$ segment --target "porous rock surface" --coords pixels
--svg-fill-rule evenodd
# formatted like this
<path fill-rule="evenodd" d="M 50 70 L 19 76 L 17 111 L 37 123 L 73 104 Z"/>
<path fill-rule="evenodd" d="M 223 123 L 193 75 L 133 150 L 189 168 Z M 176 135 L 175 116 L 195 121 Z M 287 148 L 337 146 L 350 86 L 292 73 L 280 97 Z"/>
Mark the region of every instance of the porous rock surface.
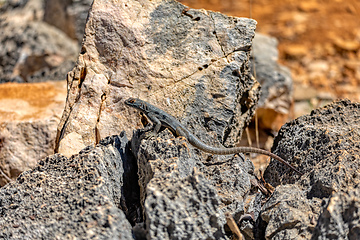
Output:
<path fill-rule="evenodd" d="M 138 160 L 141 202 L 144 204 L 144 210 L 149 239 L 176 239 L 180 238 L 193 239 L 227 239 L 229 234 L 226 234 L 224 229 L 226 222 L 224 213 L 229 212 L 235 219 L 239 220 L 240 216 L 245 213 L 244 204 L 245 199 L 251 188 L 250 179 L 254 177 L 252 162 L 241 157 L 230 156 L 224 162 L 209 165 L 201 160 L 201 155 L 189 145 L 183 137 L 175 138 L 169 130 L 164 130 L 154 139 L 143 140 L 137 149 L 133 151 Z M 132 142 L 137 144 L 137 139 L 133 137 Z"/>
<path fill-rule="evenodd" d="M 175 138 L 169 130 L 161 131 L 157 136 L 139 141 L 141 130 L 134 133 L 131 145 L 132 151 L 137 159 L 138 171 L 131 156 L 128 142 L 124 135 L 109 137 L 103 140 L 95 148 L 90 146 L 69 159 L 59 154 L 51 156 L 40 162 L 37 167 L 24 173 L 14 182 L 8 184 L 0 190 L 0 234 L 6 238 L 21 238 L 25 233 L 35 237 L 50 236 L 88 238 L 95 235 L 99 238 L 112 238 L 163 239 L 178 239 L 184 237 L 191 239 L 231 239 L 233 235 L 226 223 L 225 213 L 229 212 L 240 226 L 246 239 L 332 239 L 336 236 L 352 239 L 358 238 L 358 176 L 355 172 L 358 168 L 357 151 L 358 138 L 356 129 L 352 135 L 348 128 L 356 128 L 358 123 L 359 104 L 344 100 L 313 111 L 310 115 L 301 117 L 285 125 L 281 132 L 283 137 L 295 128 L 304 133 L 315 130 L 311 125 L 318 124 L 317 129 L 330 125 L 342 124 L 343 128 L 335 129 L 336 141 L 332 141 L 331 131 L 326 131 L 329 135 L 316 149 L 321 150 L 329 166 L 318 165 L 305 169 L 297 168 L 304 172 L 301 176 L 272 162 L 265 174 L 265 180 L 277 187 L 272 195 L 266 197 L 252 188 L 250 183 L 253 178 L 253 164 L 239 155 L 226 158 L 215 158 L 223 162 L 215 162 L 211 159 L 206 159 L 182 137 Z M 320 167 L 326 172 L 322 175 L 324 182 L 314 181 L 314 174 Z M 314 151 L 311 147 L 299 162 L 288 161 L 293 164 L 302 164 Z M 278 143 L 285 139 L 279 138 L 274 152 L 285 154 L 285 149 Z M 309 134 L 307 139 L 316 142 L 317 135 Z M 331 193 L 324 191 L 329 186 L 334 187 Z M 295 137 L 290 135 L 287 141 Z"/>
<path fill-rule="evenodd" d="M 81 52 L 76 67 L 68 74 L 68 85 L 69 91 L 65 110 L 58 129 L 56 150 L 68 156 L 80 150 L 82 146 L 94 145 L 102 138 L 125 129 L 129 135 L 139 122 L 135 110 L 127 108 L 123 103 L 125 99 L 135 96 L 147 101 L 165 110 L 179 119 L 192 130 L 196 129 L 199 137 L 208 142 L 231 146 L 238 140 L 243 127 L 250 119 L 254 112 L 259 93 L 259 85 L 251 76 L 248 70 L 249 55 L 256 22 L 250 19 L 229 17 L 222 14 L 203 10 L 190 9 L 174 0 L 138 1 L 123 0 L 119 1 L 109 0 L 103 1 L 95 0 L 89 13 Z M 68 148 L 71 142 L 80 149 Z"/>
<path fill-rule="evenodd" d="M 284 125 L 279 132 L 274 144 L 275 153 L 288 160 L 305 175 L 299 181 L 297 177 L 293 177 L 289 178 L 288 175 L 281 174 L 276 170 L 281 168 L 278 163 L 274 162 L 271 163 L 265 174 L 267 180 L 274 185 L 298 182 L 303 187 L 309 190 L 309 197 L 329 197 L 333 191 L 339 191 L 345 188 L 357 185 L 360 181 L 358 171 L 360 164 L 359 160 L 360 124 L 360 103 L 353 103 L 348 100 L 342 100 L 312 111 L 309 115 L 305 115 L 294 120 Z M 288 168 L 284 172 L 289 173 Z"/>
<path fill-rule="evenodd" d="M 356 219 L 356 210 L 353 215 L 339 222 L 333 222 L 342 217 L 347 209 L 353 209 L 357 201 L 355 196 L 351 201 L 347 195 L 357 195 L 349 192 L 358 185 L 360 178 L 358 171 L 360 164 L 359 148 L 360 136 L 360 104 L 351 102 L 347 100 L 342 100 L 315 110 L 284 125 L 275 139 L 274 152 L 287 160 L 303 173 L 301 177 L 272 160 L 264 175 L 265 179 L 274 186 L 278 186 L 270 200 L 264 205 L 261 217 L 266 222 L 265 235 L 268 239 L 295 239 L 295 236 L 300 236 L 306 239 L 319 239 L 333 239 L 332 236 L 356 235 L 359 228 L 359 223 Z M 335 229 L 340 230 L 341 225 L 341 231 L 334 235 L 330 234 Z M 328 216 L 327 211 L 334 215 L 325 220 Z M 334 199 L 340 199 L 338 203 L 334 203 Z M 312 236 L 316 225 L 316 235 Z M 330 225 L 323 225 L 327 221 Z M 329 206 L 324 205 L 327 201 Z"/>
<path fill-rule="evenodd" d="M 350 188 L 333 194 L 328 201 L 319 218 L 317 225 L 316 225 L 312 239 L 352 239 L 350 240 L 360 239 L 360 190 L 358 185 L 353 188 Z"/>
<path fill-rule="evenodd" d="M 124 210 L 130 218 L 136 210 L 136 204 L 139 200 L 129 195 L 132 191 L 136 192 L 136 187 L 132 186 L 136 180 L 128 176 L 136 176 L 136 170 L 127 146 L 128 141 L 124 133 L 119 136 L 109 137 L 101 141 L 99 145 L 85 149 L 69 159 L 60 154 L 52 155 L 40 161 L 36 167 L 21 174 L 16 181 L 10 183 L 0 189 L 0 238 L 11 239 L 132 239 L 131 226 L 124 213 L 120 208 Z"/>
<path fill-rule="evenodd" d="M 269 200 L 262 206 L 261 219 L 266 222 L 266 228 L 264 229 L 264 235 L 265 239 L 295 239 L 299 237 L 303 239 L 310 239 L 312 235 L 316 222 L 320 212 L 321 200 L 317 199 L 308 199 L 304 191 L 296 185 L 290 184 L 278 186 Z"/>

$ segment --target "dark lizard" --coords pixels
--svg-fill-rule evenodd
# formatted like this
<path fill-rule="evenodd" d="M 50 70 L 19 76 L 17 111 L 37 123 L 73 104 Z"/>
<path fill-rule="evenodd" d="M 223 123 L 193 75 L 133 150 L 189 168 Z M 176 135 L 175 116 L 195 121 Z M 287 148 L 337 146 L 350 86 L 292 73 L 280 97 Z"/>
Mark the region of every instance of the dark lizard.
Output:
<path fill-rule="evenodd" d="M 228 155 L 238 153 L 254 153 L 266 155 L 271 157 L 284 164 L 296 172 L 301 174 L 299 171 L 287 162 L 278 156 L 268 151 L 262 149 L 251 147 L 243 147 L 223 148 L 213 147 L 206 144 L 199 139 L 194 135 L 174 117 L 162 110 L 142 100 L 135 98 L 130 98 L 125 101 L 125 104 L 129 106 L 139 110 L 143 113 L 152 121 L 153 125 L 145 127 L 144 131 L 148 131 L 153 127 L 152 133 L 154 135 L 160 131 L 161 126 L 168 128 L 174 132 L 179 136 L 183 136 L 195 147 L 205 152 L 218 155 Z"/>

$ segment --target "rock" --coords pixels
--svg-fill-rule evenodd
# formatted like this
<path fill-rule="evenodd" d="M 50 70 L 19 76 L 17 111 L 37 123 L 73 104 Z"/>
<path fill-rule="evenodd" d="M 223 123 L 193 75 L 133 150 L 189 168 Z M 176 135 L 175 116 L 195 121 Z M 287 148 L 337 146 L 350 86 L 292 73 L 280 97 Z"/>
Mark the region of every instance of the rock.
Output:
<path fill-rule="evenodd" d="M 293 87 L 293 83 L 290 70 L 286 67 L 278 64 L 278 52 L 277 47 L 278 43 L 276 39 L 268 36 L 257 33 L 254 39 L 253 49 L 254 65 L 252 71 L 257 71 L 254 75 L 261 85 L 261 93 L 257 110 L 256 110 L 259 123 L 259 128 L 264 129 L 269 129 L 275 131 L 279 130 L 289 116 L 292 101 Z"/>
<path fill-rule="evenodd" d="M 92 238 L 101 239 L 133 239 L 131 231 L 131 225 L 120 208 L 124 209 L 126 206 L 131 209 L 139 201 L 134 198 L 126 199 L 126 192 L 130 193 L 130 189 L 136 192 L 133 179 L 128 177 L 136 174 L 136 169 L 132 169 L 132 161 L 128 154 L 127 140 L 124 133 L 120 136 L 116 136 L 105 139 L 95 147 L 85 149 L 80 153 L 68 159 L 60 154 L 52 155 L 40 161 L 36 167 L 21 174 L 17 180 L 8 184 L 0 189 L 0 238 L 10 239 L 88 239 Z"/>
<path fill-rule="evenodd" d="M 261 217 L 267 224 L 265 234 L 265 239 L 296 239 L 295 235 L 304 239 L 310 239 L 312 235 L 315 224 L 320 214 L 321 199 L 316 198 L 308 199 L 304 191 L 303 191 L 295 184 L 289 184 L 277 187 L 270 199 L 266 202 L 262 208 Z"/>
<path fill-rule="evenodd" d="M 356 188 L 351 188 L 332 194 L 328 202 L 320 216 L 317 224 L 315 228 L 313 237 L 310 239 L 360 239 L 359 213 L 360 203 L 360 193 L 359 186 L 354 187 Z"/>
<path fill-rule="evenodd" d="M 312 60 L 311 65 L 308 66 L 308 70 L 312 73 L 324 73 L 329 71 L 330 69 L 329 63 L 323 60 L 316 60 L 318 61 L 313 61 Z"/>
<path fill-rule="evenodd" d="M 22 172 L 33 168 L 39 160 L 53 153 L 55 144 L 56 131 L 66 98 L 66 89 L 65 82 L 47 82 L 43 83 L 23 84 L 10 83 L 0 84 L 0 168 L 6 176 L 14 179 Z M 3 186 L 10 180 L 0 173 L 0 186 Z"/>
<path fill-rule="evenodd" d="M 249 193 L 253 189 L 251 182 L 255 175 L 255 167 L 251 160 L 250 160 L 240 153 L 235 155 L 229 155 L 222 158 L 217 157 L 213 157 L 212 161 L 207 160 L 204 164 L 204 166 L 200 165 L 199 168 L 206 178 L 210 180 L 212 184 L 216 189 L 219 195 L 221 201 L 220 206 L 223 212 L 230 212 L 235 220 L 238 221 L 246 212 L 249 203 L 248 199 L 253 195 Z"/>
<path fill-rule="evenodd" d="M 320 10 L 321 9 L 321 5 L 319 3 L 315 2 L 303 2 L 299 3 L 299 9 L 304 12 L 315 12 Z"/>
<path fill-rule="evenodd" d="M 360 45 L 359 41 L 355 40 L 348 40 L 342 39 L 342 38 L 338 36 L 334 36 L 333 38 L 332 36 L 332 41 L 335 47 L 341 51 L 356 51 L 360 49 Z"/>
<path fill-rule="evenodd" d="M 317 225 L 316 236 L 323 236 L 323 240 L 338 226 L 343 226 L 346 232 L 352 227 L 347 225 L 347 220 L 343 223 L 335 223 L 331 226 L 325 223 L 331 221 L 325 211 L 332 211 L 336 215 L 333 209 L 338 209 L 334 204 L 335 199 L 339 199 L 339 195 L 335 195 L 331 201 L 331 194 L 338 192 L 345 192 L 352 188 L 359 186 L 360 178 L 357 170 L 360 166 L 359 146 L 360 136 L 359 111 L 360 103 L 353 103 L 348 100 L 342 100 L 312 111 L 309 115 L 302 116 L 284 125 L 275 139 L 273 152 L 282 157 L 302 172 L 302 176 L 297 175 L 272 160 L 264 175 L 265 180 L 272 185 L 277 187 L 274 194 L 264 206 L 261 215 L 265 229 L 265 237 L 273 239 L 289 239 L 299 236 L 309 240 L 314 233 L 314 229 L 322 208 L 327 206 L 321 203 L 331 202 L 323 212 Z M 344 202 L 349 200 L 340 200 L 339 207 Z"/>
<path fill-rule="evenodd" d="M 202 175 L 194 173 L 184 178 L 180 177 L 176 170 L 170 173 L 171 176 L 162 179 L 156 178 L 151 180 L 147 188 L 147 197 L 145 203 L 146 218 L 149 231 L 147 239 L 229 239 L 225 233 L 224 226 L 226 222 L 224 215 L 219 208 L 220 202 L 216 191 Z"/>
<path fill-rule="evenodd" d="M 18 8 L 21 8 L 25 6 L 29 0 L 8 0 L 6 1 L 2 1 L 0 4 L 0 11 L 1 13 Z"/>
<path fill-rule="evenodd" d="M 122 103 L 126 99 L 134 95 L 165 110 L 179 119 L 192 131 L 196 130 L 199 137 L 209 144 L 232 146 L 240 137 L 241 130 L 253 115 L 259 92 L 258 83 L 252 78 L 248 70 L 248 60 L 256 21 L 249 19 L 228 17 L 221 14 L 207 11 L 190 9 L 175 1 L 147 1 L 139 2 L 126 0 L 118 1 L 102 1 L 94 0 L 86 26 L 83 44 L 76 67 L 68 74 L 69 92 L 63 117 L 58 128 L 56 151 L 60 151 L 60 146 L 69 146 L 70 141 L 77 146 L 95 145 L 100 139 L 117 133 L 124 129 L 131 135 L 133 127 L 140 127 L 136 111 L 128 108 Z M 60 152 L 70 155 L 80 150 L 63 147 Z M 65 137 L 74 132 L 75 139 Z"/>
<path fill-rule="evenodd" d="M 14 179 L 21 173 L 35 166 L 38 160 L 47 156 L 53 154 L 56 132 L 56 128 L 58 124 L 58 119 L 51 118 L 53 119 L 38 120 L 33 122 L 8 122 L 0 124 L 0 138 L 1 142 L 0 161 L 1 168 L 5 175 L 12 179 Z M 0 185 L 3 186 L 10 180 L 5 177 L 0 175 Z"/>
<path fill-rule="evenodd" d="M 301 85 L 300 85 L 295 88 L 297 89 L 294 89 L 294 101 L 303 101 L 307 102 L 311 100 L 312 99 L 317 98 L 318 91 L 314 88 L 309 86 Z M 309 112 L 311 112 L 310 110 Z"/>
<path fill-rule="evenodd" d="M 66 33 L 70 38 L 75 39 L 81 44 L 83 38 L 85 25 L 88 14 L 92 1 L 93 0 L 84 0 L 78 1 L 66 0 L 68 1 L 60 0 L 46 0 L 44 3 L 44 21 L 49 24 L 54 26 Z"/>
<path fill-rule="evenodd" d="M 175 138 L 167 129 L 160 133 L 155 140 L 150 139 L 142 141 L 137 150 L 135 150 L 134 145 L 138 144 L 138 140 L 133 137 L 132 142 L 132 150 L 134 155 L 136 156 L 139 170 L 139 180 L 141 200 L 142 204 L 145 200 L 146 195 L 146 189 L 149 182 L 153 178 L 161 177 L 161 175 L 168 174 L 174 169 L 176 169 L 179 176 L 183 178 L 192 175 L 193 169 L 195 167 L 199 164 L 201 164 L 200 159 L 196 158 L 196 156 L 191 156 L 185 138 Z"/>
<path fill-rule="evenodd" d="M 0 37 L 0 42 L 2 46 L 0 50 L 0 57 L 1 61 L 0 68 L 0 76 L 1 82 L 33 82 L 46 81 L 50 79 L 55 80 L 63 80 L 69 70 L 73 67 L 78 49 L 77 43 L 72 40 L 59 30 L 45 23 L 41 19 L 43 14 L 42 1 L 38 0 L 30 0 L 13 9 L 6 7 L 9 10 L 1 14 L 0 21 L 0 27 L 2 30 Z"/>
<path fill-rule="evenodd" d="M 360 158 L 357 143 L 360 139 L 359 109 L 360 103 L 353 103 L 348 100 L 342 100 L 312 111 L 309 115 L 302 116 L 284 125 L 279 132 L 275 140 L 273 148 L 275 153 L 287 160 L 294 166 L 302 171 L 304 174 L 299 182 L 304 187 L 309 189 L 308 196 L 323 198 L 328 198 L 333 191 L 339 191 L 358 184 L 360 179 L 357 176 L 356 169 L 360 168 L 357 159 Z M 298 182 L 299 177 L 295 175 L 290 177 L 290 171 L 276 162 L 272 161 L 269 166 L 264 175 L 265 178 L 270 184 L 275 185 Z M 347 176 L 355 176 L 350 178 Z"/>
<path fill-rule="evenodd" d="M 159 133 L 156 139 L 143 140 L 139 146 L 135 147 L 134 145 L 138 144 L 138 139 L 133 137 L 132 141 L 133 151 L 138 160 L 140 190 L 141 200 L 142 203 L 146 202 L 150 192 L 163 192 L 174 191 L 174 184 L 167 182 L 179 181 L 186 185 L 196 175 L 193 169 L 197 169 L 201 174 L 216 190 L 219 195 L 216 201 L 216 209 L 222 210 L 223 213 L 228 212 L 234 216 L 235 220 L 239 220 L 240 216 L 245 213 L 244 206 L 245 199 L 249 194 L 251 187 L 251 181 L 254 177 L 254 167 L 251 161 L 247 159 L 241 154 L 234 156 L 226 156 L 219 162 L 203 161 L 201 153 L 198 149 L 193 148 L 183 137 L 175 138 L 168 129 Z M 188 215 L 193 215 L 190 208 Z M 180 197 L 178 201 L 182 201 L 185 199 Z M 180 202 L 179 205 L 184 205 L 184 202 Z M 174 180 L 168 180 L 174 176 Z M 175 207 L 167 206 L 167 209 Z M 205 214 L 210 218 L 209 213 Z M 183 197 L 189 193 L 184 193 Z M 133 135 L 137 136 L 139 132 Z"/>

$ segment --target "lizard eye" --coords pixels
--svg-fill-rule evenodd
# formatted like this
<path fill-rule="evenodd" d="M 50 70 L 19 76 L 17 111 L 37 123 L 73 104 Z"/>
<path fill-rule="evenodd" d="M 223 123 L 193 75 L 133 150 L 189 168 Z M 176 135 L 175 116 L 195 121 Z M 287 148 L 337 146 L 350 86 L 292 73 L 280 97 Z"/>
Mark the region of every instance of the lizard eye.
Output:
<path fill-rule="evenodd" d="M 131 103 L 135 103 L 136 100 L 134 99 L 130 99 L 129 102 Z"/>

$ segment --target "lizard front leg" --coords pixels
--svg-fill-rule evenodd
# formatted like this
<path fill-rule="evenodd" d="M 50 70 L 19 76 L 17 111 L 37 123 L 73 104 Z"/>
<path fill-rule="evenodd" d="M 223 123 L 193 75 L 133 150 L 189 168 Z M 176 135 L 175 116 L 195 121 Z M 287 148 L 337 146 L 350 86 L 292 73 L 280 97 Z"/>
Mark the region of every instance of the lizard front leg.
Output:
<path fill-rule="evenodd" d="M 153 124 L 148 125 L 142 130 L 144 133 L 142 137 L 141 136 L 141 140 L 145 138 L 146 139 L 150 138 L 157 135 L 156 134 L 160 131 L 161 126 L 161 122 L 155 115 L 151 114 L 149 114 L 145 115 L 149 118 L 152 123 Z"/>
<path fill-rule="evenodd" d="M 135 132 L 131 141 L 131 145 L 132 151 L 134 154 L 135 155 L 137 154 L 140 144 L 143 139 L 148 139 L 156 135 L 159 131 L 161 127 L 161 122 L 155 117 L 151 115 L 144 115 L 148 118 L 149 122 L 143 129 L 140 129 Z"/>

